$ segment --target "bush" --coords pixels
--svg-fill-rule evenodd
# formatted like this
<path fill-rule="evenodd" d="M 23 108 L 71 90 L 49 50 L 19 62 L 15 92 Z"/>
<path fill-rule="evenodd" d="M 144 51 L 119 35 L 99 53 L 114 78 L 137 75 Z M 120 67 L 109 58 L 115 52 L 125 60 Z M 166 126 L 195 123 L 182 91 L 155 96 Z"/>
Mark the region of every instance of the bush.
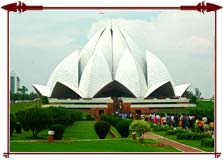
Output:
<path fill-rule="evenodd" d="M 115 126 L 123 119 L 115 117 L 111 115 L 101 115 L 101 120 L 102 120 L 109 122 L 112 126 L 116 127 Z"/>
<path fill-rule="evenodd" d="M 211 135 L 210 134 L 198 133 L 191 133 L 187 132 L 189 133 L 178 133 L 176 137 L 176 139 L 187 139 L 196 140 L 200 140 L 204 138 L 211 138 Z"/>
<path fill-rule="evenodd" d="M 110 124 L 106 121 L 97 121 L 94 126 L 94 128 L 97 134 L 100 139 L 104 139 L 108 133 L 110 129 Z"/>
<path fill-rule="evenodd" d="M 191 139 L 190 136 L 191 138 L 191 133 L 179 133 L 176 135 L 176 139 Z"/>
<path fill-rule="evenodd" d="M 154 131 L 166 131 L 171 129 L 172 128 L 168 126 L 154 125 L 153 128 Z"/>
<path fill-rule="evenodd" d="M 116 126 L 117 131 L 118 131 L 122 138 L 123 137 L 128 137 L 129 135 L 129 127 L 132 121 L 130 120 L 121 120 Z"/>
<path fill-rule="evenodd" d="M 44 104 L 49 104 L 49 101 L 47 96 L 42 96 L 41 99 L 41 103 Z"/>
<path fill-rule="evenodd" d="M 145 122 L 147 121 L 141 120 L 136 120 L 134 121 L 130 124 L 129 129 L 131 132 L 135 132 L 139 135 L 141 136 L 143 134 L 148 131 L 150 131 L 150 127 L 149 123 Z"/>
<path fill-rule="evenodd" d="M 167 130 L 165 134 L 168 135 L 174 135 L 184 133 L 188 133 L 188 131 L 185 131 L 187 130 L 177 128 L 176 130 Z"/>
<path fill-rule="evenodd" d="M 203 147 L 214 147 L 214 139 L 210 138 L 204 138 L 203 140 L 202 138 L 201 145 Z"/>
<path fill-rule="evenodd" d="M 50 129 L 50 130 L 54 131 L 54 139 L 57 140 L 61 140 L 63 136 L 64 132 L 64 125 L 60 124 L 55 124 L 51 126 Z"/>
<path fill-rule="evenodd" d="M 22 126 L 20 122 L 16 122 L 15 127 L 16 133 L 19 134 L 21 133 Z"/>
<path fill-rule="evenodd" d="M 82 112 L 74 110 L 68 109 L 61 107 L 54 107 L 52 106 L 47 109 L 52 115 L 53 119 L 53 124 L 63 124 L 65 127 L 70 125 L 74 123 L 74 121 L 75 121 L 79 120 L 82 114 Z"/>
<path fill-rule="evenodd" d="M 91 114 L 87 114 L 85 117 L 85 120 L 94 120 L 94 119 Z"/>
<path fill-rule="evenodd" d="M 10 114 L 10 136 L 11 136 L 15 128 L 16 123 L 15 116 L 12 114 Z"/>

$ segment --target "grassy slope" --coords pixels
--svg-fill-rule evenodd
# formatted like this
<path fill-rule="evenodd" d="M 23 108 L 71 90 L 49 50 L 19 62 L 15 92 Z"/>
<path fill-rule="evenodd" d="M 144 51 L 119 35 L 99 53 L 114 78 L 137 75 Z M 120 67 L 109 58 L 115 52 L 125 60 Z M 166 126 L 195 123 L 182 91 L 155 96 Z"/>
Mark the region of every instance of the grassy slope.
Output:
<path fill-rule="evenodd" d="M 99 140 L 83 141 L 61 142 L 48 143 L 46 142 L 25 142 L 11 142 L 11 152 L 33 152 L 37 151 L 42 152 L 180 152 L 177 150 L 169 146 L 159 146 L 159 142 L 152 140 L 147 140 L 143 143 L 139 143 L 138 141 L 133 141 L 129 139 L 125 139 L 121 140 L 117 140 Z"/>

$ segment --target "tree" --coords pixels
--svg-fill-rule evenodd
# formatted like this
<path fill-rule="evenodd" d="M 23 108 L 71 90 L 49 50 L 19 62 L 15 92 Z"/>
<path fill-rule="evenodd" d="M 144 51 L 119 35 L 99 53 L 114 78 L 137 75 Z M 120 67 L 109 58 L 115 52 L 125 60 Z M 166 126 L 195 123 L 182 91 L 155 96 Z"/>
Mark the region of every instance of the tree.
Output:
<path fill-rule="evenodd" d="M 52 115 L 48 110 L 41 108 L 37 108 L 31 108 L 25 111 L 24 116 L 22 122 L 23 123 L 22 125 L 26 127 L 31 130 L 32 130 L 33 137 L 37 137 L 38 133 L 42 130 L 47 129 L 52 123 Z"/>
<path fill-rule="evenodd" d="M 201 95 L 201 93 L 198 88 L 195 88 L 195 95 L 198 100 L 200 99 Z"/>
<path fill-rule="evenodd" d="M 18 89 L 19 93 L 23 94 L 27 94 L 25 93 L 29 90 L 24 86 L 21 86 L 23 87 Z"/>
<path fill-rule="evenodd" d="M 143 136 L 144 133 L 150 131 L 150 127 L 149 123 L 148 123 L 144 120 L 137 120 L 135 121 L 134 121 L 130 124 L 129 128 L 130 132 L 136 132 L 138 136 L 139 135 L 140 136 L 139 140 L 141 141 L 139 142 L 143 142 L 144 139 Z"/>
<path fill-rule="evenodd" d="M 184 92 L 183 97 L 185 97 L 190 99 L 195 95 L 190 91 L 185 91 L 185 94 Z"/>
<path fill-rule="evenodd" d="M 15 128 L 16 122 L 15 116 L 12 114 L 10 114 L 10 136 L 11 136 Z"/>

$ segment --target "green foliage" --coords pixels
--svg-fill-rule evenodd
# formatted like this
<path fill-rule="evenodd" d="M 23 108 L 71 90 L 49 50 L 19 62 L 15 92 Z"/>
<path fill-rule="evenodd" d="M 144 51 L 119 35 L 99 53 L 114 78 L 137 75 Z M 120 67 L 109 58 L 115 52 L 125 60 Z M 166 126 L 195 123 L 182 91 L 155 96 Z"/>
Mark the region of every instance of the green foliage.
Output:
<path fill-rule="evenodd" d="M 167 126 L 157 125 L 153 125 L 153 127 L 151 125 L 151 129 L 152 127 L 154 132 L 155 131 L 166 131 L 171 129 L 171 127 Z"/>
<path fill-rule="evenodd" d="M 57 140 L 61 140 L 63 138 L 64 132 L 64 125 L 60 124 L 55 124 L 51 126 L 50 129 L 50 130 L 54 131 L 54 139 Z"/>
<path fill-rule="evenodd" d="M 26 128 L 32 130 L 33 136 L 33 137 L 37 137 L 38 133 L 42 130 L 46 129 L 52 122 L 52 116 L 46 109 L 40 108 L 30 108 L 32 109 L 27 109 L 23 114 L 24 117 L 22 118 L 21 119 L 22 126 Z"/>
<path fill-rule="evenodd" d="M 16 133 L 18 134 L 22 133 L 21 132 L 22 127 L 20 122 L 16 122 L 15 127 Z"/>
<path fill-rule="evenodd" d="M 179 133 L 176 135 L 176 139 L 185 139 L 196 140 L 200 140 L 204 138 L 209 138 L 212 136 L 210 134 L 198 133 Z"/>
<path fill-rule="evenodd" d="M 190 103 L 196 104 L 197 100 L 197 97 L 196 96 L 192 96 L 190 100 Z"/>
<path fill-rule="evenodd" d="M 145 122 L 147 121 L 141 120 L 136 120 L 132 122 L 129 127 L 130 132 L 135 132 L 139 135 L 141 136 L 142 134 L 151 130 L 149 123 Z"/>
<path fill-rule="evenodd" d="M 210 101 L 197 101 L 197 107 L 193 108 L 190 109 L 189 113 L 195 115 L 199 116 L 197 117 L 200 118 L 201 118 L 205 116 L 207 117 L 209 122 L 213 122 L 214 120 L 214 103 Z"/>
<path fill-rule="evenodd" d="M 94 126 L 95 131 L 100 139 L 104 139 L 108 133 L 110 129 L 110 124 L 106 121 L 97 121 Z"/>
<path fill-rule="evenodd" d="M 10 136 L 11 136 L 15 128 L 16 122 L 15 116 L 12 114 L 10 114 Z"/>
<path fill-rule="evenodd" d="M 25 118 L 26 115 L 26 111 L 24 110 L 20 110 L 22 111 L 19 111 L 15 114 L 18 121 L 21 122 L 21 127 L 22 127 L 24 131 L 28 131 L 29 129 L 28 123 L 24 122 L 26 121 L 26 116 Z"/>
<path fill-rule="evenodd" d="M 113 126 L 115 127 L 122 119 L 120 118 L 114 117 L 116 116 L 108 115 L 101 115 L 101 120 L 107 121 L 108 122 Z"/>
<path fill-rule="evenodd" d="M 205 138 L 201 140 L 201 146 L 204 147 L 214 147 L 214 139 L 210 138 Z"/>
<path fill-rule="evenodd" d="M 123 137 L 128 137 L 129 135 L 129 127 L 132 121 L 130 120 L 123 120 L 119 121 L 119 122 L 116 126 L 117 131 L 118 131 L 122 138 Z"/>
<path fill-rule="evenodd" d="M 82 112 L 78 111 L 79 110 L 74 110 L 68 109 L 61 107 L 54 107 L 52 106 L 46 109 L 47 110 L 52 114 L 53 120 L 52 118 L 53 124 L 63 124 L 65 127 L 74 123 L 74 121 L 80 120 L 81 118 Z"/>
<path fill-rule="evenodd" d="M 44 104 L 49 104 L 49 101 L 47 96 L 42 96 L 41 99 L 41 103 Z"/>
<path fill-rule="evenodd" d="M 86 114 L 85 119 L 86 120 L 94 120 L 93 116 L 90 114 Z"/>
<path fill-rule="evenodd" d="M 168 135 L 175 135 L 183 133 L 187 133 L 189 132 L 183 129 L 178 128 L 175 130 L 167 130 L 165 134 Z"/>

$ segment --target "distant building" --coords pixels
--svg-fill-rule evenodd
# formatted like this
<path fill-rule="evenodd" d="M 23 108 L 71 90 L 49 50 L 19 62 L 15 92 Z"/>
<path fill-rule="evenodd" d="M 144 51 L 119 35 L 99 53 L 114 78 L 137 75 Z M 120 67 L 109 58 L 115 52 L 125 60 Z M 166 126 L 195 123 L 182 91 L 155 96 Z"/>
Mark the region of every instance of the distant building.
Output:
<path fill-rule="evenodd" d="M 10 77 L 10 91 L 11 93 L 15 93 L 19 91 L 18 90 L 20 87 L 20 78 L 13 72 L 11 72 Z"/>

